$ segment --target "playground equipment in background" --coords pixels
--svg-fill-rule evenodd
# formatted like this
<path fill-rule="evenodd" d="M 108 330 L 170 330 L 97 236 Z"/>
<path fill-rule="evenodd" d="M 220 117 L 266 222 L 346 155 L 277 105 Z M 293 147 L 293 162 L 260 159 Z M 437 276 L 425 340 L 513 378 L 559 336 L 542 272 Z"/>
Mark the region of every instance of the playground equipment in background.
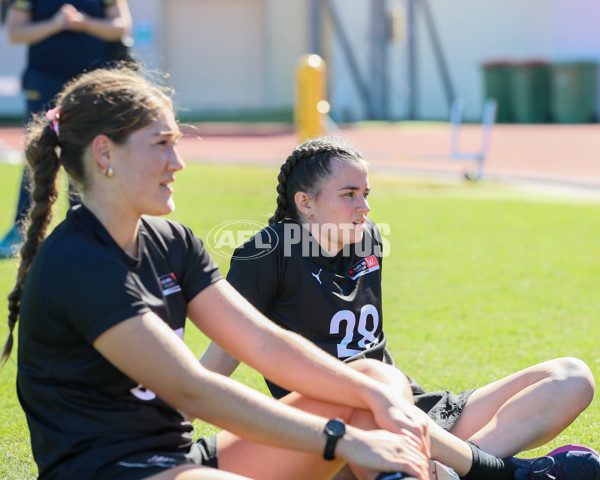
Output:
<path fill-rule="evenodd" d="M 326 65 L 322 58 L 315 54 L 306 54 L 299 58 L 296 74 L 294 119 L 296 131 L 300 142 L 325 134 L 329 131 L 339 130 L 329 116 L 330 105 L 326 99 Z M 476 163 L 475 170 L 469 169 L 465 171 L 464 176 L 469 180 L 478 180 L 484 177 L 486 159 L 489 148 L 491 132 L 496 119 L 498 104 L 495 99 L 487 99 L 484 103 L 481 124 L 482 130 L 481 143 L 477 151 L 462 151 L 459 147 L 459 139 L 465 104 L 462 98 L 456 97 L 452 103 L 450 113 L 450 150 L 448 160 L 463 160 Z"/>
<path fill-rule="evenodd" d="M 487 99 L 484 103 L 481 126 L 482 128 L 482 136 L 479 150 L 472 152 L 464 152 L 459 149 L 459 136 L 462 123 L 464 108 L 464 100 L 458 96 L 452 104 L 450 115 L 451 136 L 450 137 L 450 159 L 454 159 L 477 162 L 475 170 L 467 170 L 464 175 L 467 180 L 478 180 L 483 178 L 485 170 L 485 163 L 489 147 L 491 133 L 496 117 L 498 105 L 495 99 Z"/>

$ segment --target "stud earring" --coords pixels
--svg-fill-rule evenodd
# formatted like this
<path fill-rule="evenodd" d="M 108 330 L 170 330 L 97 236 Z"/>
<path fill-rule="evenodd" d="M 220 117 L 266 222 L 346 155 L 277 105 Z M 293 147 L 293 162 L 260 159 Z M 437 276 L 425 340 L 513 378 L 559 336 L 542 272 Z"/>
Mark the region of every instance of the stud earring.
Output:
<path fill-rule="evenodd" d="M 114 173 L 112 167 L 113 166 L 109 166 L 111 165 L 107 166 L 104 173 L 106 178 L 112 178 Z"/>

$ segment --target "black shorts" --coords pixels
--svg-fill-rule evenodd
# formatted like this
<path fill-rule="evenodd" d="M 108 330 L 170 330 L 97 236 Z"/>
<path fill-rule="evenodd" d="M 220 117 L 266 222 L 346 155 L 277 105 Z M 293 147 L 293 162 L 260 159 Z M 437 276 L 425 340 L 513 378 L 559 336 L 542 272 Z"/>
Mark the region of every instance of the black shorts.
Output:
<path fill-rule="evenodd" d="M 114 480 L 139 480 L 159 473 L 163 471 L 183 464 L 200 465 L 214 468 L 218 468 L 217 453 L 216 436 L 210 437 L 203 437 L 191 446 L 188 452 L 155 451 L 136 454 L 119 460 L 118 462 L 102 469 L 95 478 L 109 479 Z"/>
<path fill-rule="evenodd" d="M 469 390 L 456 394 L 449 391 L 440 391 L 414 394 L 414 399 L 415 405 L 426 413 L 434 422 L 445 430 L 449 432 L 463 411 L 464 407 L 474 390 Z"/>

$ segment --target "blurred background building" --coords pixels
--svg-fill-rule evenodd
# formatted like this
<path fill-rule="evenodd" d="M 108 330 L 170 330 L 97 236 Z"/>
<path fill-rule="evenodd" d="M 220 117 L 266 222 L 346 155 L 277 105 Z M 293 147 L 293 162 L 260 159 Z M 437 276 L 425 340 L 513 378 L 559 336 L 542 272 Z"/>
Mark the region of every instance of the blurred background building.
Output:
<path fill-rule="evenodd" d="M 396 120 L 447 120 L 453 98 L 460 97 L 465 101 L 465 119 L 475 121 L 480 118 L 484 99 L 490 95 L 509 95 L 498 86 L 506 66 L 521 73 L 508 81 L 520 96 L 537 95 L 541 90 L 524 67 L 545 66 L 545 81 L 580 98 L 584 89 L 583 104 L 593 103 L 594 117 L 583 121 L 597 121 L 600 115 L 600 82 L 597 67 L 600 57 L 600 1 L 594 0 L 290 0 L 129 0 L 134 22 L 134 54 L 148 65 L 168 72 L 176 91 L 181 117 L 193 120 L 250 119 L 291 120 L 294 101 L 294 83 L 297 61 L 304 53 L 319 53 L 327 63 L 328 94 L 333 120 L 343 122 L 371 119 Z M 0 27 L 0 118 L 19 118 L 23 107 L 18 79 L 24 65 L 25 47 L 9 45 L 5 28 Z M 508 100 L 501 97 L 499 115 Z M 592 82 L 593 94 L 587 93 Z"/>

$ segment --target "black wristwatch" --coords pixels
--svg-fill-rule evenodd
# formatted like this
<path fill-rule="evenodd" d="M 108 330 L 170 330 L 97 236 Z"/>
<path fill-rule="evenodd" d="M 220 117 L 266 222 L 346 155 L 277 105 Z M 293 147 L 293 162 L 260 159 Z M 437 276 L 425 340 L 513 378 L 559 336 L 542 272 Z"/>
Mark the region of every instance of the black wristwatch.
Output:
<path fill-rule="evenodd" d="M 346 425 L 344 421 L 338 418 L 336 418 L 328 421 L 324 429 L 324 432 L 327 438 L 324 452 L 323 456 L 325 460 L 331 460 L 335 459 L 334 451 L 338 440 L 345 434 L 346 430 Z"/>

